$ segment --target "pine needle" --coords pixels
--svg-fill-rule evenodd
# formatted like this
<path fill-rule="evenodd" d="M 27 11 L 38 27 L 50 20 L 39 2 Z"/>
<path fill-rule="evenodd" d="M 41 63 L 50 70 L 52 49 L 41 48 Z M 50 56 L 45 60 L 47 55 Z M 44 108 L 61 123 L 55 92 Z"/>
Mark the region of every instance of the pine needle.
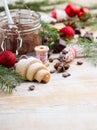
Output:
<path fill-rule="evenodd" d="M 42 39 L 42 44 L 45 44 L 49 46 L 49 48 L 52 48 L 55 43 L 59 38 L 59 34 L 57 30 L 56 29 L 49 26 L 50 25 L 44 22 L 41 23 L 42 27 L 42 28 L 40 32 L 40 35 Z"/>
<path fill-rule="evenodd" d="M 4 67 L 0 65 L 0 89 L 7 92 L 12 93 L 13 90 L 15 90 L 16 86 L 19 85 L 22 80 L 21 79 L 20 75 L 18 74 L 14 71 L 10 69 Z"/>
<path fill-rule="evenodd" d="M 93 64 L 94 62 L 94 65 L 97 65 L 97 42 L 93 41 L 95 40 L 90 40 L 86 38 L 80 38 L 79 36 L 77 43 L 75 44 L 78 44 L 84 47 L 83 48 L 84 52 L 83 50 L 84 56 L 92 58 L 91 59 Z"/>

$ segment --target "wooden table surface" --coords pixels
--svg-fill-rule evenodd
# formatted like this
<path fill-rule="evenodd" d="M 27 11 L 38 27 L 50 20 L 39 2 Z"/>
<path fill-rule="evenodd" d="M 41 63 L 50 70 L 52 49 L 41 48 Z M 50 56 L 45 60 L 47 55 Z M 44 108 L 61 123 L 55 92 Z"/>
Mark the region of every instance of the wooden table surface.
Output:
<path fill-rule="evenodd" d="M 97 130 L 97 67 L 93 66 L 93 64 L 86 59 L 76 59 L 70 64 L 70 68 L 67 72 L 71 74 L 71 76 L 67 78 L 63 78 L 61 73 L 59 74 L 55 73 L 51 75 L 51 79 L 49 83 L 47 84 L 34 83 L 30 82 L 25 82 L 23 83 L 19 86 L 17 86 L 17 91 L 13 92 L 11 95 L 0 92 L 0 130 Z M 35 90 L 33 91 L 28 91 L 29 86 L 31 85 L 34 84 L 35 86 Z M 84 63 L 83 64 L 79 66 L 75 64 L 80 60 Z"/>

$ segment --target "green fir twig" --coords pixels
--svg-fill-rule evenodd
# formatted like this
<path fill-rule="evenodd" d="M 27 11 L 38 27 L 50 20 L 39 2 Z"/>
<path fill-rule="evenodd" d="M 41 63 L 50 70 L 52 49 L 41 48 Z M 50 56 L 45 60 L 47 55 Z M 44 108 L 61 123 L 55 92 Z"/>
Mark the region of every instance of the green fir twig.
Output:
<path fill-rule="evenodd" d="M 10 69 L 4 67 L 0 65 L 0 89 L 4 91 L 6 91 L 10 93 L 12 93 L 13 90 L 15 90 L 16 86 L 19 85 L 22 80 L 20 75 L 18 74 L 14 71 Z"/>
<path fill-rule="evenodd" d="M 86 21 L 82 21 L 77 19 L 75 19 L 76 26 L 83 27 L 89 27 L 91 29 L 89 30 L 95 31 L 95 30 L 97 27 L 97 21 L 96 23 L 97 19 L 97 14 L 91 14 L 90 18 Z"/>
<path fill-rule="evenodd" d="M 50 25 L 44 22 L 41 23 L 42 27 L 42 28 L 40 32 L 40 35 L 42 39 L 42 44 L 45 44 L 49 46 L 49 48 L 53 48 L 53 47 L 55 43 L 59 38 L 59 34 L 57 30 L 54 28 L 50 27 Z"/>
<path fill-rule="evenodd" d="M 84 51 L 83 52 L 85 57 L 90 57 L 92 61 L 96 66 L 97 64 L 97 42 L 93 41 L 95 40 L 90 40 L 86 38 L 81 37 L 83 38 L 79 37 L 77 43 L 78 44 L 82 46 Z"/>

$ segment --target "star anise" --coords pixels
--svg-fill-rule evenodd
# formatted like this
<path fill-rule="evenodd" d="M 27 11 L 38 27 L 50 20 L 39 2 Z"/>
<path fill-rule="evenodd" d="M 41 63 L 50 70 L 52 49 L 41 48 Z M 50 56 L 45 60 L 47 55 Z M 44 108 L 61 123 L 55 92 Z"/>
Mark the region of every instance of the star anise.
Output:
<path fill-rule="evenodd" d="M 65 62 L 57 62 L 54 66 L 54 67 L 57 71 L 59 73 L 63 72 L 68 69 L 69 69 L 70 65 Z"/>

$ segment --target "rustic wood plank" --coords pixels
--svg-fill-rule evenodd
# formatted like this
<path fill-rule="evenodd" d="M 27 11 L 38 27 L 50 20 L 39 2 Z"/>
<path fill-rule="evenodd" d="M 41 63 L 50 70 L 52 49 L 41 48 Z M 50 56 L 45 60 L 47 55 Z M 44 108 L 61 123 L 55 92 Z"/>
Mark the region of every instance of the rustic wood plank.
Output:
<path fill-rule="evenodd" d="M 71 63 L 71 67 L 68 71 L 71 75 L 71 76 L 67 78 L 63 78 L 61 73 L 59 74 L 56 73 L 52 74 L 50 82 L 48 84 L 44 84 L 28 82 L 23 83 L 19 86 L 17 86 L 17 91 L 10 95 L 2 93 L 0 95 L 0 130 L 33 130 L 45 130 L 43 129 L 50 130 L 60 130 L 58 129 L 65 130 L 63 129 L 70 130 L 96 130 L 97 128 L 97 122 L 96 124 L 97 118 L 97 67 L 93 66 L 89 61 L 85 59 L 81 59 L 79 60 L 83 61 L 83 65 L 79 66 L 75 63 L 80 59 L 76 59 Z M 35 86 L 35 90 L 33 91 L 28 91 L 29 86 L 31 85 L 34 84 Z"/>

